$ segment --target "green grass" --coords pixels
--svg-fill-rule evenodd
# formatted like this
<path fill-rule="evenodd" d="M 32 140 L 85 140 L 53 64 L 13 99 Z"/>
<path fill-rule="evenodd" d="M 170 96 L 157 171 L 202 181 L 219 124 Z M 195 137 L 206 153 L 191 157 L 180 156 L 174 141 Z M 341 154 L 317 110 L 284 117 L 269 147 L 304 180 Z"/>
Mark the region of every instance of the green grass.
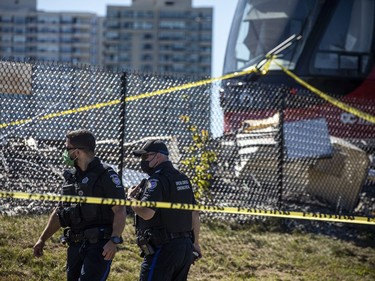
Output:
<path fill-rule="evenodd" d="M 375 255 L 374 236 L 372 232 L 360 241 L 345 241 L 324 236 L 306 233 L 284 233 L 277 228 L 264 227 L 258 223 L 243 225 L 232 225 L 216 222 L 202 223 L 201 242 L 204 258 L 192 266 L 189 276 L 189 280 L 222 280 L 226 281 L 239 280 L 341 280 L 375 280 Z M 32 248 L 47 220 L 47 216 L 34 216 L 12 217 L 0 216 L 0 279 L 9 281 L 18 280 L 65 280 L 65 265 L 66 247 L 59 243 L 59 232 L 48 241 L 42 258 L 34 258 Z M 117 254 L 112 267 L 109 280 L 119 280 L 123 281 L 137 280 L 141 260 L 134 238 L 133 220 L 129 217 L 124 235 L 125 243 Z"/>

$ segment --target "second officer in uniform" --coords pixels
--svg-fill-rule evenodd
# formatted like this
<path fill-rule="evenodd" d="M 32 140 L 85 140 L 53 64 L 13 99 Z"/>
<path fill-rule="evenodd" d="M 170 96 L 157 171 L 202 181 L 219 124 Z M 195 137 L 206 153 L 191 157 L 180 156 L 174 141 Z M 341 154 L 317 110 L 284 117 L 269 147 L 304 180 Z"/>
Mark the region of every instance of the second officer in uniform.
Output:
<path fill-rule="evenodd" d="M 136 224 L 137 244 L 141 248 L 144 259 L 141 265 L 140 280 L 153 280 L 172 281 L 187 280 L 188 273 L 194 258 L 193 252 L 200 257 L 201 253 L 199 242 L 199 234 L 200 228 L 199 213 L 195 211 L 180 210 L 159 208 L 152 208 L 131 206 L 136 215 Z M 194 194 L 188 177 L 174 168 L 168 157 L 169 152 L 165 144 L 158 140 L 149 141 L 139 150 L 133 152 L 134 155 L 141 158 L 141 169 L 150 176 L 147 181 L 142 181 L 142 183 L 128 190 L 128 199 L 135 199 L 143 201 L 153 201 L 179 203 L 196 204 Z"/>

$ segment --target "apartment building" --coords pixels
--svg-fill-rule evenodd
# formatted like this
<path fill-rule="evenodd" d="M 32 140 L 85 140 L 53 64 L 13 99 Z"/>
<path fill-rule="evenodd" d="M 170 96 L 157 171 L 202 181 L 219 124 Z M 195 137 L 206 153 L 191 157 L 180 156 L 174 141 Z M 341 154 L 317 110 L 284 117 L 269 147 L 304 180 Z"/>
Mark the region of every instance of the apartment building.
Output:
<path fill-rule="evenodd" d="M 0 5 L 0 57 L 78 63 L 101 65 L 108 69 L 114 68 L 133 69 L 151 72 L 192 74 L 197 75 L 211 75 L 212 37 L 212 8 L 192 8 L 192 0 L 133 0 L 131 6 L 107 6 L 107 12 L 105 18 L 100 17 L 95 14 L 80 12 L 46 12 L 37 10 L 37 0 L 1 0 Z"/>
<path fill-rule="evenodd" d="M 212 31 L 212 21 L 213 13 L 212 8 L 192 8 L 192 0 L 133 0 L 132 6 L 107 6 L 107 11 L 105 21 L 104 48 L 102 64 L 108 68 L 120 66 L 150 72 L 167 73 L 185 73 L 199 75 L 211 75 Z"/>
<path fill-rule="evenodd" d="M 78 12 L 74 13 L 66 12 L 45 12 L 36 10 L 36 0 L 2 0 L 0 3 L 0 57 L 22 59 L 79 63 L 90 64 L 100 64 L 101 40 L 101 20 L 96 14 Z"/>

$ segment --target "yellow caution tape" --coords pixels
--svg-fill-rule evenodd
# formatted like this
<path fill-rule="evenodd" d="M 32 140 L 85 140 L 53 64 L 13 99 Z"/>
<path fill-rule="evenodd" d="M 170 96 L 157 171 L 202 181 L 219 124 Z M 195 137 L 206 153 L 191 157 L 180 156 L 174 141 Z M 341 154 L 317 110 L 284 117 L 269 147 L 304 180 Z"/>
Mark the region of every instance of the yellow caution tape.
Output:
<path fill-rule="evenodd" d="M 331 222 L 349 223 L 375 225 L 375 217 L 363 217 L 346 215 L 342 215 L 306 212 L 297 212 L 273 210 L 265 210 L 252 208 L 234 207 L 209 206 L 178 203 L 162 202 L 153 202 L 133 201 L 111 198 L 85 197 L 53 194 L 43 194 L 16 192 L 0 191 L 0 198 L 6 199 L 10 198 L 15 199 L 62 202 L 96 204 L 131 206 L 136 206 L 154 208 L 159 208 L 201 211 L 249 215 L 255 216 L 274 217 L 292 219 L 300 219 Z"/>
<path fill-rule="evenodd" d="M 226 75 L 214 78 L 188 83 L 166 89 L 154 91 L 149 93 L 145 93 L 130 97 L 126 97 L 125 101 L 132 101 L 141 99 L 148 98 L 155 96 L 169 93 L 173 92 L 187 89 L 202 86 L 208 84 L 210 84 L 214 82 L 224 80 L 241 76 L 259 71 L 254 67 L 243 71 L 231 73 Z"/>
<path fill-rule="evenodd" d="M 297 82 L 306 88 L 320 96 L 322 98 L 341 109 L 354 115 L 375 124 L 375 116 L 368 114 L 339 101 L 315 88 L 311 85 L 301 79 L 290 71 L 274 60 L 276 56 L 270 56 L 260 70 L 254 67 L 241 71 L 232 73 L 218 77 L 185 84 L 173 87 L 167 89 L 159 90 L 147 93 L 143 93 L 138 95 L 124 98 L 126 102 L 129 102 L 152 97 L 173 92 L 206 85 L 218 81 L 230 79 L 259 71 L 263 75 L 267 74 L 272 61 L 279 66 L 283 71 Z M 61 116 L 68 115 L 99 108 L 118 104 L 122 101 L 118 99 L 110 101 L 86 106 L 78 108 L 49 114 L 36 118 L 31 118 L 0 124 L 0 128 L 3 128 L 11 126 L 19 125 L 31 122 L 37 119 L 45 120 Z"/>
<path fill-rule="evenodd" d="M 155 91 L 125 98 L 125 102 L 128 102 L 138 100 L 169 93 L 182 90 L 201 86 L 209 84 L 217 81 L 229 79 L 241 76 L 259 71 L 254 67 L 243 71 L 231 73 L 223 76 L 208 79 L 195 82 L 188 83 L 166 89 L 160 90 Z M 0 129 L 11 126 L 19 125 L 31 122 L 35 120 L 41 119 L 42 120 L 49 119 L 61 116 L 73 114 L 81 112 L 113 105 L 118 104 L 122 101 L 118 99 L 110 101 L 81 107 L 76 109 L 72 109 L 60 112 L 53 113 L 49 114 L 36 118 L 30 118 L 21 120 L 17 120 L 12 122 L 0 124 Z"/>
<path fill-rule="evenodd" d="M 19 120 L 13 121 L 9 123 L 6 123 L 0 124 L 0 128 L 3 128 L 11 126 L 20 125 L 31 122 L 34 120 L 32 119 L 22 119 L 24 120 Z"/>
<path fill-rule="evenodd" d="M 96 109 L 108 106 L 110 106 L 118 104 L 122 101 L 118 99 L 117 100 L 107 101 L 109 102 L 98 103 L 93 105 L 85 106 L 75 109 L 68 110 L 56 113 L 49 114 L 44 116 L 40 117 L 40 119 L 48 119 L 61 116 L 68 115 L 75 113 L 86 111 L 93 109 Z"/>
<path fill-rule="evenodd" d="M 352 114 L 367 121 L 375 124 L 375 116 L 373 116 L 369 114 L 352 107 L 326 94 L 317 89 L 311 85 L 304 81 L 293 73 L 276 61 L 272 61 L 283 70 L 283 71 L 297 82 L 306 88 L 319 96 L 328 102 L 343 110 Z"/>
<path fill-rule="evenodd" d="M 40 119 L 44 120 L 45 119 L 49 119 L 66 115 L 74 114 L 80 112 L 87 111 L 92 109 L 96 109 L 117 104 L 121 102 L 122 101 L 118 99 L 116 100 L 109 101 L 107 102 L 99 103 L 92 105 L 84 106 L 76 109 L 72 109 L 54 113 L 49 114 L 33 119 L 27 119 L 12 121 L 14 122 L 0 124 L 0 128 L 6 128 L 4 127 L 19 125 L 31 122 L 36 119 Z"/>

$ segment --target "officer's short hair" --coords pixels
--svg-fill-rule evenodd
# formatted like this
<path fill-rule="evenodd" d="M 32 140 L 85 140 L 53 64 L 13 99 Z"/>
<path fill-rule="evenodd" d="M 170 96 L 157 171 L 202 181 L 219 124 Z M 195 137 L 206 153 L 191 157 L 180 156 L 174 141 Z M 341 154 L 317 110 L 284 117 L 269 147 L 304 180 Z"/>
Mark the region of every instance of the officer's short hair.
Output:
<path fill-rule="evenodd" d="M 66 134 L 66 137 L 75 148 L 82 149 L 94 153 L 96 144 L 94 135 L 88 130 L 82 129 L 77 130 L 71 131 Z"/>

